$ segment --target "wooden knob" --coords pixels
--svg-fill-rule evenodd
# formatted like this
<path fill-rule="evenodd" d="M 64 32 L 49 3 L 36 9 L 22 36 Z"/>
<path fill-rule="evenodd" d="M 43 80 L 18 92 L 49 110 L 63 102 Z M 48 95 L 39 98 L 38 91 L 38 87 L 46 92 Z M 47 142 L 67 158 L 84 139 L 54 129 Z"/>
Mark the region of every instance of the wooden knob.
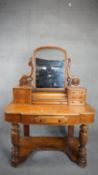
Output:
<path fill-rule="evenodd" d="M 72 85 L 77 86 L 80 84 L 80 79 L 78 77 L 74 77 L 72 80 Z"/>

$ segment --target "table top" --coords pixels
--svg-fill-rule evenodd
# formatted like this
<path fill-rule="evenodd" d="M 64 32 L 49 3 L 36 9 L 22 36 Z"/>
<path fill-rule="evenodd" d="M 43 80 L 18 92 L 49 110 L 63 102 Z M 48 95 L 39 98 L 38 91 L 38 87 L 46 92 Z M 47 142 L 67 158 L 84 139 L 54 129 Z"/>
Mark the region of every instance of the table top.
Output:
<path fill-rule="evenodd" d="M 12 103 L 8 105 L 5 108 L 5 114 L 13 114 L 30 115 L 58 115 L 56 116 L 63 115 L 95 115 L 95 109 L 94 109 L 88 104 L 81 106 L 83 105 L 79 106 L 63 105 L 62 104 L 58 105 L 41 105 L 25 104 L 14 104 Z"/>

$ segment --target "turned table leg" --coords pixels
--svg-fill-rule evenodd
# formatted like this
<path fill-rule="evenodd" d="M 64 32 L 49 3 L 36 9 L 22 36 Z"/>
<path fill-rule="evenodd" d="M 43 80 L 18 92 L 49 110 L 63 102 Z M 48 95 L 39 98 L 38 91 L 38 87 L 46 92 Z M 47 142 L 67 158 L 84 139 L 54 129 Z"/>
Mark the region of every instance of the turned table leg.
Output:
<path fill-rule="evenodd" d="M 86 166 L 87 162 L 87 153 L 86 146 L 88 138 L 88 132 L 87 125 L 83 124 L 80 126 L 79 140 L 80 144 L 78 152 L 78 162 L 79 166 L 83 167 Z"/>
<path fill-rule="evenodd" d="M 19 144 L 18 146 L 19 142 L 19 125 L 17 124 L 12 124 L 12 129 L 11 136 L 12 146 L 13 144 L 12 151 L 11 162 L 12 166 L 17 166 L 19 163 Z"/>

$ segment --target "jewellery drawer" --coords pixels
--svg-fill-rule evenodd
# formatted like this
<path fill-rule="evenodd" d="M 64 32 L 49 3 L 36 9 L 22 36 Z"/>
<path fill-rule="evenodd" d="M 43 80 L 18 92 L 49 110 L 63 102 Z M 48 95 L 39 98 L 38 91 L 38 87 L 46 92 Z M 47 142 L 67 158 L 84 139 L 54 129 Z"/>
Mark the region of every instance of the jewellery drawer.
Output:
<path fill-rule="evenodd" d="M 69 87 L 67 91 L 68 99 L 68 104 L 71 105 L 84 105 L 86 103 L 86 99 L 87 91 L 85 88 L 79 87 Z"/>

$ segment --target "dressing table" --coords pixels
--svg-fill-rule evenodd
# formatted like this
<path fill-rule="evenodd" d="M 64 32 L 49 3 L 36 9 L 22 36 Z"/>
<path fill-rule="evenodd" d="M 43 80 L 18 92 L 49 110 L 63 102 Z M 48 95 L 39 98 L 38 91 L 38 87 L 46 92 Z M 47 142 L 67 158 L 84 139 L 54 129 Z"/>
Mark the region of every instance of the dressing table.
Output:
<path fill-rule="evenodd" d="M 48 150 L 50 149 L 63 151 L 71 160 L 79 165 L 79 166 L 84 167 L 87 165 L 87 151 L 86 146 L 88 139 L 88 130 L 87 125 L 94 122 L 95 111 L 86 101 L 87 93 L 87 89 L 80 86 L 80 80 L 78 76 L 71 75 L 70 71 L 70 67 L 71 59 L 67 58 L 67 53 L 65 49 L 55 46 L 43 46 L 34 50 L 32 57 L 28 64 L 30 67 L 30 73 L 21 77 L 19 81 L 19 85 L 13 88 L 13 99 L 11 103 L 5 107 L 5 121 L 10 122 L 12 127 L 11 134 L 12 149 L 11 152 L 11 162 L 12 166 L 16 167 L 26 159 L 32 151 L 37 150 Z M 67 127 L 67 135 L 64 137 L 55 137 L 37 136 L 32 137 L 30 134 L 30 125 L 36 125 L 62 125 Z M 74 131 L 74 127 L 78 125 L 79 127 L 79 132 L 78 137 L 75 136 Z M 23 134 L 20 133 L 19 125 L 22 124 L 23 128 Z"/>

